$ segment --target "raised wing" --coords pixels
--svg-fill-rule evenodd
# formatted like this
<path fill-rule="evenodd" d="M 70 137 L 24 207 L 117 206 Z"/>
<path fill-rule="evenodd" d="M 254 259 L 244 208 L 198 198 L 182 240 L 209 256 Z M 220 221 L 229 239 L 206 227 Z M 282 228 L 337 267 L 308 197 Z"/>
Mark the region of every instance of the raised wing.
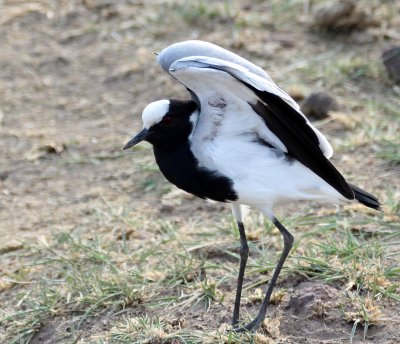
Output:
<path fill-rule="evenodd" d="M 272 80 L 268 74 L 264 70 L 238 55 L 219 46 L 208 42 L 197 40 L 189 40 L 170 45 L 166 48 L 158 55 L 157 60 L 161 67 L 169 74 L 169 69 L 172 63 L 185 57 L 194 56 L 213 57 L 225 61 L 229 61 L 237 65 L 242 66 L 254 74 L 259 76 L 272 82 Z"/>
<path fill-rule="evenodd" d="M 229 96 L 237 97 L 237 101 L 246 102 L 262 119 L 266 126 L 261 133 L 261 138 L 273 146 L 281 149 L 310 169 L 348 199 L 354 199 L 354 194 L 351 188 L 343 177 L 330 162 L 328 158 L 332 156 L 332 148 L 323 135 L 315 128 L 311 124 L 301 112 L 296 102 L 276 85 L 270 78 L 265 78 L 252 72 L 242 65 L 212 57 L 198 56 L 191 56 L 182 58 L 172 63 L 169 68 L 169 73 L 191 91 L 199 100 L 210 97 L 214 90 L 222 94 L 230 92 Z M 203 122 L 211 122 L 207 120 Z"/>

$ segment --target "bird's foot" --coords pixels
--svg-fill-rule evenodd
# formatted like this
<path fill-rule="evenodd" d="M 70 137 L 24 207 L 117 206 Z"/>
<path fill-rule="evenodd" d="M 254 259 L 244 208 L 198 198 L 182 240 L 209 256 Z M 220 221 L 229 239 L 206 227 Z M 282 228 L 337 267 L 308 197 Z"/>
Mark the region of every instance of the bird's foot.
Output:
<path fill-rule="evenodd" d="M 236 325 L 233 327 L 233 331 L 236 333 L 250 332 L 254 332 L 261 326 L 261 322 L 257 319 L 259 318 L 257 316 L 255 319 L 246 325 L 244 326 L 238 327 L 238 325 Z"/>

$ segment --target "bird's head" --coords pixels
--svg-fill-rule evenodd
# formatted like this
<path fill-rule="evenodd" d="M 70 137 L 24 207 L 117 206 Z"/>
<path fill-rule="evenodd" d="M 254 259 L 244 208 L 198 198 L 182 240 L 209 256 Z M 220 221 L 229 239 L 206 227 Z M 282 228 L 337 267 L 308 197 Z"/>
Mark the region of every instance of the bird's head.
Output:
<path fill-rule="evenodd" d="M 190 100 L 186 101 L 174 100 L 167 100 L 163 100 L 155 101 L 146 106 L 142 113 L 143 129 L 124 146 L 124 150 L 132 147 L 142 141 L 147 141 L 154 145 L 160 144 L 172 143 L 184 139 L 188 139 L 197 120 L 197 106 L 195 102 Z"/>

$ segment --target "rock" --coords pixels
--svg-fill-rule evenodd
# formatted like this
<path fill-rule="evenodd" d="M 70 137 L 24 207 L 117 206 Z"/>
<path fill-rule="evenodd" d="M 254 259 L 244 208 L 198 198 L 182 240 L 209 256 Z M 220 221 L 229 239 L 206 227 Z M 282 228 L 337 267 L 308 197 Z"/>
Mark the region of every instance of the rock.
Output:
<path fill-rule="evenodd" d="M 342 19 L 350 16 L 353 12 L 355 8 L 355 3 L 352 1 L 336 1 L 331 3 L 325 3 L 318 7 L 314 15 L 314 24 L 320 27 L 332 28 L 336 26 L 338 21 Z"/>
<path fill-rule="evenodd" d="M 4 181 L 5 180 L 9 177 L 10 173 L 10 171 L 3 170 L 5 171 L 0 171 L 0 181 Z"/>
<path fill-rule="evenodd" d="M 380 24 L 366 12 L 364 8 L 362 9 L 357 6 L 357 2 L 353 0 L 338 0 L 325 3 L 318 7 L 314 15 L 314 20 L 312 26 L 321 29 L 334 32 L 346 32 L 354 30 L 362 30 L 375 25 Z"/>
<path fill-rule="evenodd" d="M 337 101 L 332 96 L 325 92 L 317 92 L 310 95 L 302 102 L 301 107 L 302 111 L 308 116 L 317 119 L 322 119 L 328 116 L 330 111 L 337 111 L 339 107 Z"/>
<path fill-rule="evenodd" d="M 382 59 L 389 77 L 395 81 L 396 83 L 400 84 L 400 46 L 399 46 L 385 51 L 382 55 Z"/>

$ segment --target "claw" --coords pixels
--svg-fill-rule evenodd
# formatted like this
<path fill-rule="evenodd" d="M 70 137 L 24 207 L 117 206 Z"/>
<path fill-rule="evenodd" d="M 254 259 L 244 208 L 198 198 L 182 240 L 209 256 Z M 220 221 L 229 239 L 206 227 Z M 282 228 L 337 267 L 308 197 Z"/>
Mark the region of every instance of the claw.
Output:
<path fill-rule="evenodd" d="M 246 325 L 242 327 L 234 327 L 233 330 L 236 333 L 251 332 L 255 332 L 260 326 L 260 324 L 258 324 L 258 318 L 256 317 L 255 319 Z"/>

